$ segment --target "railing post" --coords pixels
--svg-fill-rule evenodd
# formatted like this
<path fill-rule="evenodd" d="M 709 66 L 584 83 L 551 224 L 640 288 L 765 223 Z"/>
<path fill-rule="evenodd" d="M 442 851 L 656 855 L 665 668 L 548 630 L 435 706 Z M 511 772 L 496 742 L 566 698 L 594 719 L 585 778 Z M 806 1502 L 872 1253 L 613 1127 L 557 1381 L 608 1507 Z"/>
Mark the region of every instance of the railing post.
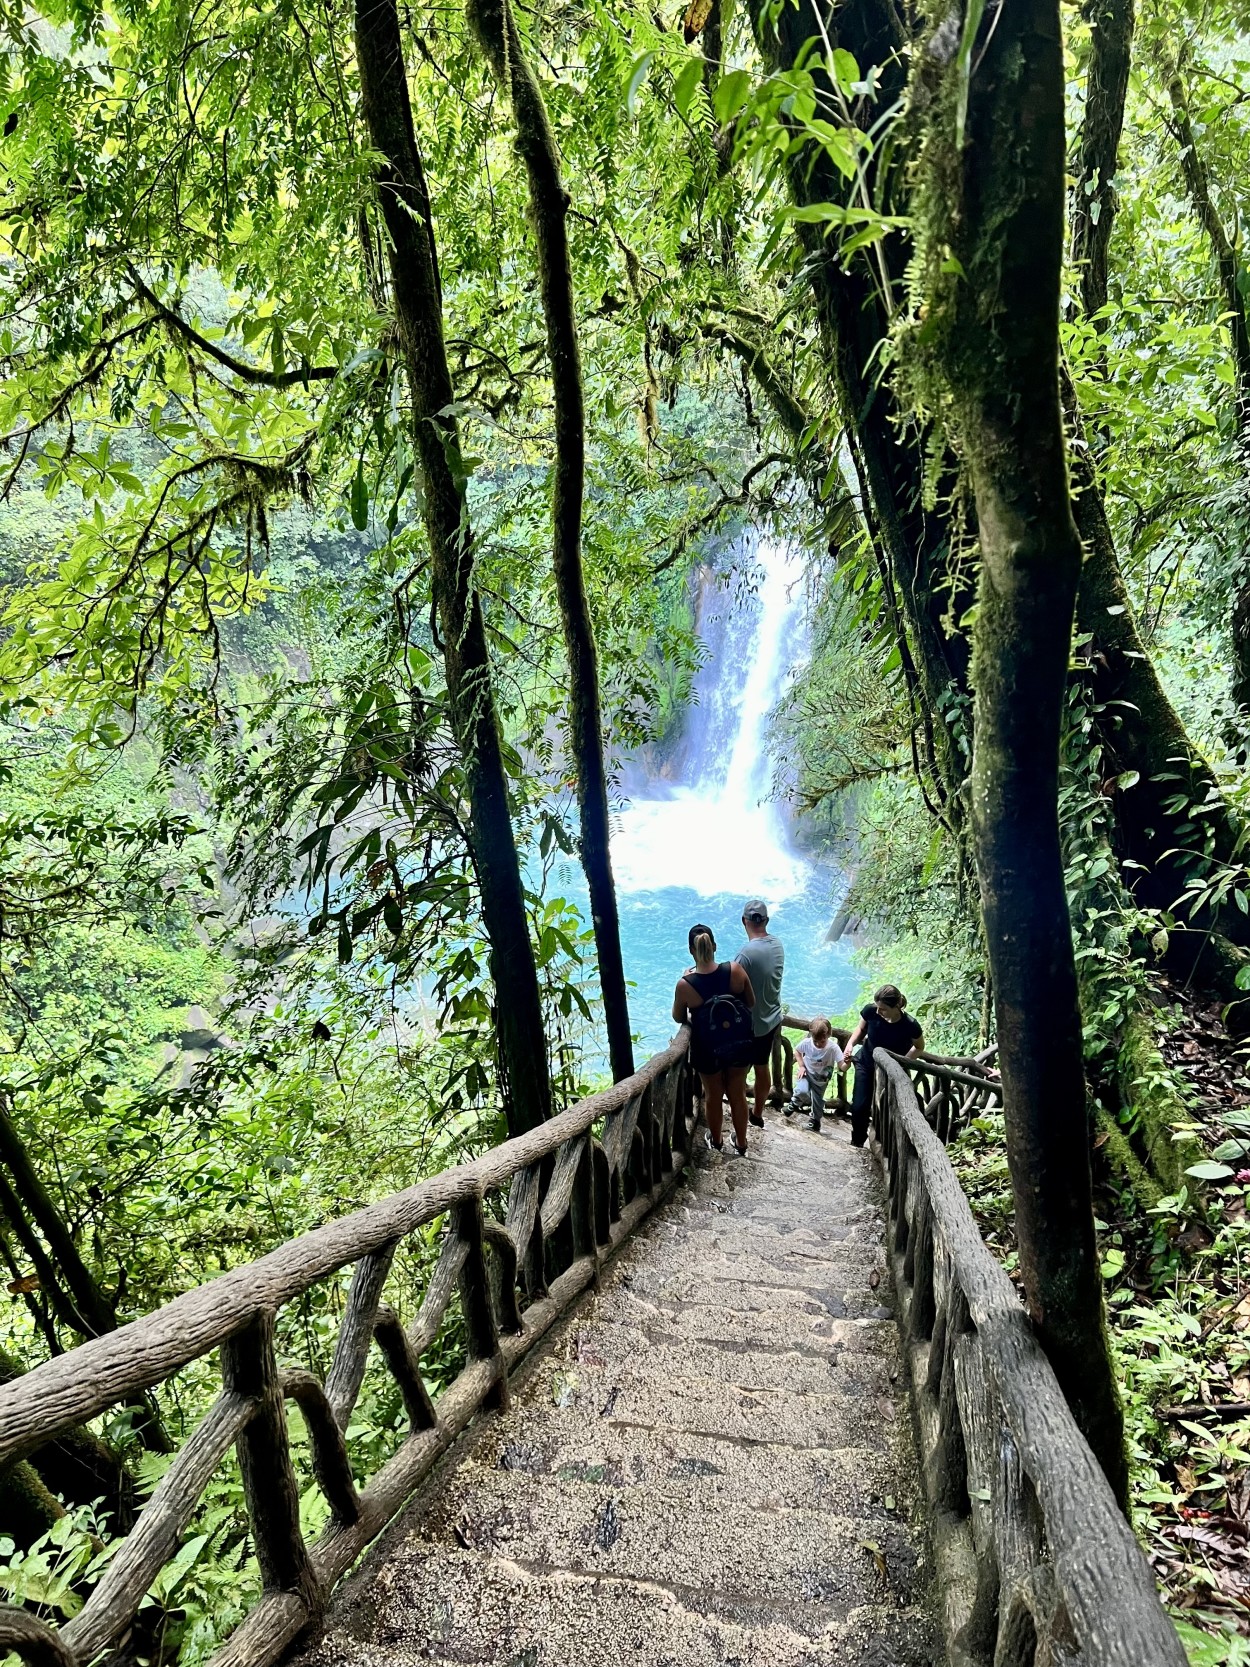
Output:
<path fill-rule="evenodd" d="M 340 1429 L 345 1429 L 360 1392 L 382 1292 L 399 1242 L 394 1241 L 356 1263 L 332 1363 L 325 1382 L 326 1396 Z"/>
<path fill-rule="evenodd" d="M 689 1097 L 686 1064 L 684 1060 L 663 1074 L 671 1092 L 673 1109 L 671 1142 L 675 1164 L 680 1168 L 690 1159 L 692 1143 L 691 1135 L 687 1125 L 687 1117 Z"/>
<path fill-rule="evenodd" d="M 893 1242 L 895 1251 L 902 1251 L 906 1249 L 910 1229 L 907 1210 L 909 1188 L 913 1166 L 918 1165 L 910 1140 L 906 1133 L 901 1133 L 897 1143 L 898 1157 L 898 1170 L 893 1190 L 894 1217 L 893 1230 Z"/>
<path fill-rule="evenodd" d="M 482 1218 L 485 1243 L 491 1254 L 492 1282 L 491 1287 L 497 1324 L 500 1331 L 515 1335 L 523 1331 L 523 1322 L 517 1296 L 518 1260 L 515 1243 L 507 1228 L 501 1225 L 484 1209 Z"/>
<path fill-rule="evenodd" d="M 264 1590 L 298 1594 L 312 1615 L 320 1612 L 325 1597 L 311 1563 L 300 1527 L 298 1486 L 291 1460 L 283 1391 L 277 1370 L 274 1346 L 274 1313 L 264 1308 L 220 1347 L 224 1392 L 256 1400 L 257 1412 L 238 1434 L 236 1447 Z"/>
<path fill-rule="evenodd" d="M 520 1262 L 525 1291 L 530 1301 L 537 1300 L 546 1294 L 544 1238 L 539 1207 L 541 1188 L 541 1165 L 531 1165 L 517 1172 L 511 1183 L 506 1221 L 520 1252 Z"/>
<path fill-rule="evenodd" d="M 499 1338 L 490 1292 L 489 1273 L 485 1262 L 481 1199 L 473 1198 L 455 1205 L 454 1230 L 464 1246 L 466 1253 L 459 1280 L 470 1359 L 495 1362 L 498 1382 L 487 1404 L 506 1408 L 509 1401 L 507 1372 L 499 1346 Z"/>
<path fill-rule="evenodd" d="M 400 1389 L 412 1430 L 417 1431 L 434 1428 L 438 1423 L 437 1413 L 423 1379 L 419 1357 L 412 1348 L 411 1342 L 397 1315 L 387 1305 L 381 1305 L 375 1321 L 375 1334 L 378 1345 Z"/>
<path fill-rule="evenodd" d="M 657 1179 L 674 1166 L 674 1145 L 673 1128 L 675 1121 L 675 1082 L 666 1074 L 661 1074 L 655 1081 L 653 1089 L 653 1113 L 656 1117 L 658 1142 Z M 656 1113 L 657 1101 L 659 1109 Z"/>
<path fill-rule="evenodd" d="M 932 1334 L 935 1316 L 934 1257 L 934 1217 L 927 1189 L 922 1182 L 918 1196 L 917 1219 L 908 1245 L 907 1258 L 911 1265 L 912 1298 L 909 1320 L 912 1339 L 918 1342 L 928 1341 Z"/>
<path fill-rule="evenodd" d="M 631 1143 L 630 1160 L 638 1192 L 651 1192 L 655 1178 L 652 1167 L 651 1088 L 649 1084 L 643 1091 L 639 1099 L 638 1110 Z"/>
<path fill-rule="evenodd" d="M 599 1262 L 596 1233 L 595 1174 L 591 1137 L 588 1133 L 581 1140 L 581 1150 L 570 1199 L 570 1220 L 574 1259 L 589 1255 L 594 1261 L 594 1280 L 597 1287 L 599 1280 Z"/>
<path fill-rule="evenodd" d="M 591 1144 L 591 1154 L 594 1173 L 594 1190 L 593 1195 L 595 1240 L 600 1247 L 611 1242 L 611 1222 L 613 1218 L 613 1176 L 607 1153 L 603 1145 L 592 1137 Z M 619 1206 L 615 1214 L 619 1218 Z"/>
<path fill-rule="evenodd" d="M 953 1283 L 947 1297 L 941 1370 L 938 1391 L 937 1422 L 937 1440 L 933 1455 L 935 1505 L 960 1517 L 968 1516 L 969 1508 L 966 1443 L 958 1401 L 955 1361 L 959 1340 L 971 1324 L 967 1301 L 958 1284 Z"/>

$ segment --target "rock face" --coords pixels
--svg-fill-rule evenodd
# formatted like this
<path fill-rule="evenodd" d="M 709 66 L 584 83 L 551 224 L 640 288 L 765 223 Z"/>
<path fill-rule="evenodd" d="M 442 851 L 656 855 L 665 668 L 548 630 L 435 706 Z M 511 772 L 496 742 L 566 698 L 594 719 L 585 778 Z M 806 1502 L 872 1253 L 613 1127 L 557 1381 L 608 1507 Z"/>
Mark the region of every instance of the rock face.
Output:
<path fill-rule="evenodd" d="M 926 1601 L 932 1577 L 915 1487 L 917 1469 L 885 1279 L 875 1175 L 866 1153 L 850 1149 L 845 1124 L 828 1124 L 820 1137 L 778 1119 L 754 1137 L 749 1159 L 702 1157 L 687 1188 L 606 1269 L 600 1293 L 589 1295 L 515 1383 L 511 1410 L 475 1425 L 338 1596 L 322 1638 L 301 1657 L 300 1667 L 416 1667 L 417 1663 L 518 1667 L 928 1667 L 945 1659 Z"/>

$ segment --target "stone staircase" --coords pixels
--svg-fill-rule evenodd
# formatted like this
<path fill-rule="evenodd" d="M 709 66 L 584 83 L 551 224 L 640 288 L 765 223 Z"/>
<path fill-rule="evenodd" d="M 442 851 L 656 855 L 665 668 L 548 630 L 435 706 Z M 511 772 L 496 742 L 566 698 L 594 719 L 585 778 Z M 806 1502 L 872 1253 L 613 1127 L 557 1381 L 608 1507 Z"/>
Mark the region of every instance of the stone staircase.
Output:
<path fill-rule="evenodd" d="M 850 1148 L 846 1124 L 829 1122 L 820 1137 L 771 1115 L 746 1160 L 702 1154 L 690 1178 L 606 1267 L 599 1292 L 589 1292 L 514 1380 L 510 1411 L 482 1416 L 451 1451 L 334 1600 L 319 1640 L 297 1658 L 301 1667 L 402 1667 L 409 1663 L 526 1667 L 927 1667 L 946 1658 L 927 1602 L 932 1581 L 910 1421 L 885 1268 L 879 1184 L 868 1153 Z"/>

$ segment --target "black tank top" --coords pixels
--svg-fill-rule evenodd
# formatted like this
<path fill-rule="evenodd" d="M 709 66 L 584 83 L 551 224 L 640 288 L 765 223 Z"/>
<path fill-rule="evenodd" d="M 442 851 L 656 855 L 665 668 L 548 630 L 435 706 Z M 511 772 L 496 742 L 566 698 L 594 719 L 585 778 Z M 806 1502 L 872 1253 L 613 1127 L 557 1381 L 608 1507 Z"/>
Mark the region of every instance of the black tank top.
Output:
<path fill-rule="evenodd" d="M 732 977 L 731 963 L 721 962 L 712 971 L 705 973 L 694 971 L 688 972 L 684 975 L 685 981 L 702 997 L 702 1002 L 705 1007 L 716 995 L 731 993 Z M 703 1010 L 694 1009 L 695 1014 Z"/>
<path fill-rule="evenodd" d="M 691 1012 L 692 1041 L 692 1063 L 697 1071 L 709 1073 L 716 1069 L 710 1050 L 708 1032 L 710 1004 L 716 996 L 732 992 L 732 970 L 730 962 L 722 962 L 711 971 L 703 973 L 692 971 L 684 975 L 685 981 L 702 999 L 702 1005 Z"/>

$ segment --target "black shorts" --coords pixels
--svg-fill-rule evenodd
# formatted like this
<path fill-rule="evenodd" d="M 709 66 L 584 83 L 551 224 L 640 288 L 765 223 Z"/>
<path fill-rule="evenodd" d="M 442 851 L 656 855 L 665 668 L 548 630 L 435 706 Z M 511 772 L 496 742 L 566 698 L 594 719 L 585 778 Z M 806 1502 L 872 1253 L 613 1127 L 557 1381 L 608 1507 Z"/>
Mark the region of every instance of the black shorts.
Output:
<path fill-rule="evenodd" d="M 781 1027 L 779 1023 L 769 1031 L 754 1038 L 754 1045 L 752 1055 L 752 1064 L 756 1066 L 769 1065 L 774 1042 L 779 1033 Z"/>

